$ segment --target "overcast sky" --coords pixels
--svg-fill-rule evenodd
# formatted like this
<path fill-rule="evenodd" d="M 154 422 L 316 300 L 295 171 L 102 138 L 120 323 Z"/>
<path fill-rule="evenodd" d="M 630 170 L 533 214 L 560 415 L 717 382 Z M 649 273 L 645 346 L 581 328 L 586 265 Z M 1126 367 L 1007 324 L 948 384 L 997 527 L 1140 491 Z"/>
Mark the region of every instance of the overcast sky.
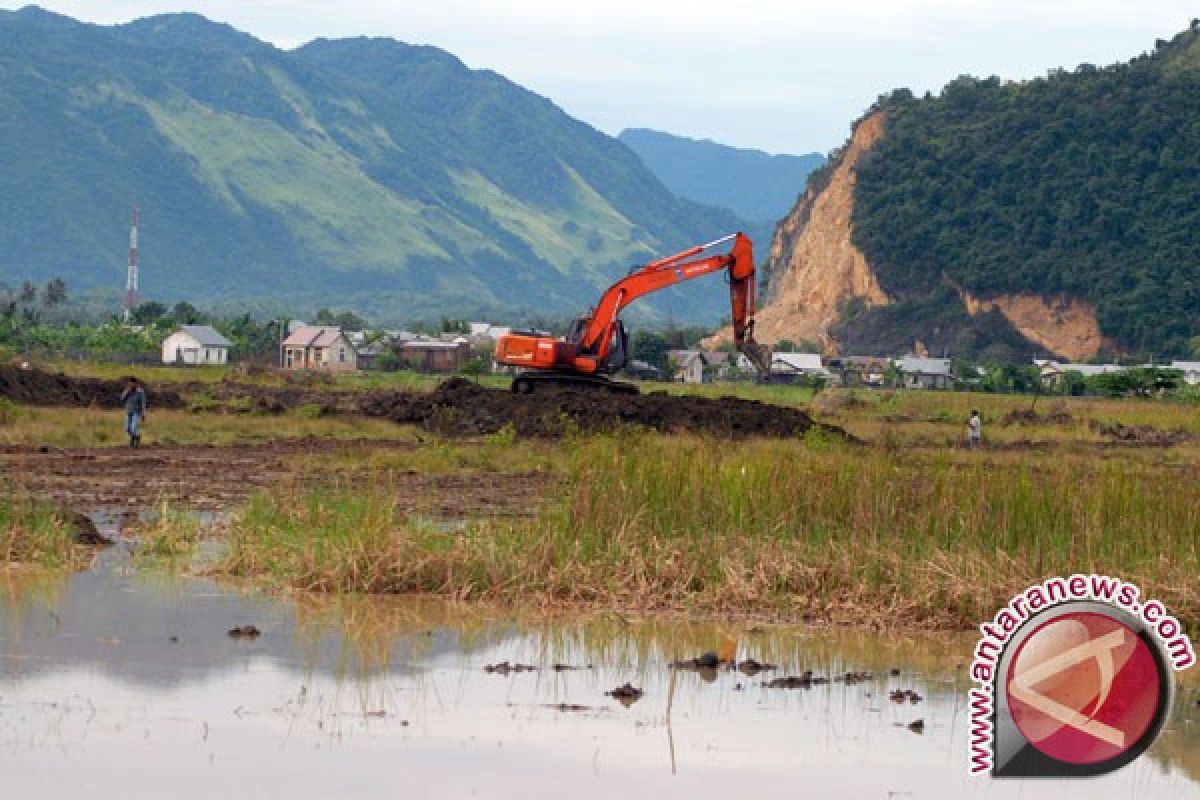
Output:
<path fill-rule="evenodd" d="M 1048 68 L 1123 61 L 1153 47 L 1155 38 L 1170 38 L 1200 13 L 1196 0 L 720 0 L 596 0 L 208 0 L 44 0 L 43 6 L 87 21 L 113 24 L 164 11 L 194 10 L 288 49 L 317 37 L 384 36 L 447 48 L 473 67 L 493 69 L 550 98 L 572 114 L 613 135 L 626 127 L 646 127 L 776 152 L 826 151 L 844 141 L 851 122 L 881 93 L 902 85 L 917 91 L 936 90 L 961 73 L 1017 79 L 1044 74 Z M 0 1 L 4 9 L 23 5 Z"/>

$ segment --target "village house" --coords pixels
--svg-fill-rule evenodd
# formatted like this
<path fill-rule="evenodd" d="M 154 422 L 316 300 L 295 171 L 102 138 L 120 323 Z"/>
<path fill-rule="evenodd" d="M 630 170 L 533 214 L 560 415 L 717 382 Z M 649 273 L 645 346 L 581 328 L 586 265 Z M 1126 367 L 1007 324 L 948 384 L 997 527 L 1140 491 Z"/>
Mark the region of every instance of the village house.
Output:
<path fill-rule="evenodd" d="M 198 365 L 225 364 L 229 362 L 229 354 L 232 343 L 212 327 L 205 325 L 184 325 L 164 339 L 161 348 L 163 364 Z"/>
<path fill-rule="evenodd" d="M 882 387 L 886 380 L 887 374 L 892 365 L 891 360 L 885 357 L 867 356 L 844 356 L 830 360 L 828 368 L 833 375 L 835 383 L 841 386 L 853 388 L 862 387 Z"/>
<path fill-rule="evenodd" d="M 775 352 L 771 354 L 770 374 L 772 379 L 784 382 L 802 377 L 827 379 L 830 375 L 830 371 L 823 366 L 821 354 L 815 353 Z"/>
<path fill-rule="evenodd" d="M 714 380 L 731 380 L 742 374 L 750 374 L 754 372 L 754 365 L 744 354 L 719 351 L 682 350 L 672 350 L 668 352 L 668 360 L 675 365 L 673 378 L 674 382 L 689 383 L 710 382 Z"/>
<path fill-rule="evenodd" d="M 1170 365 L 1171 369 L 1179 370 L 1183 375 L 1184 382 L 1191 386 L 1200 385 L 1200 361 L 1172 361 Z"/>
<path fill-rule="evenodd" d="M 341 328 L 321 326 L 304 326 L 297 329 L 288 336 L 283 343 L 283 367 L 289 369 L 323 369 L 337 371 L 358 369 L 357 352 L 353 344 Z"/>
<path fill-rule="evenodd" d="M 702 383 L 705 379 L 705 361 L 702 353 L 697 350 L 672 350 L 668 352 L 668 362 L 672 365 L 673 373 L 672 377 L 675 382 L 686 383 Z"/>
<path fill-rule="evenodd" d="M 1067 373 L 1077 373 L 1085 378 L 1124 371 L 1127 367 L 1115 364 L 1097 364 L 1063 363 L 1050 360 L 1035 359 L 1034 364 L 1040 368 L 1040 379 L 1043 386 L 1047 388 L 1055 388 L 1059 386 Z"/>
<path fill-rule="evenodd" d="M 628 377 L 635 380 L 658 381 L 663 380 L 663 374 L 661 370 L 653 365 L 642 360 L 631 359 L 622 372 Z"/>
<path fill-rule="evenodd" d="M 942 390 L 953 388 L 953 378 L 950 358 L 932 358 L 913 356 L 906 356 L 896 360 L 895 365 L 900 375 L 901 388 Z"/>
<path fill-rule="evenodd" d="M 459 336 L 450 341 L 438 339 L 411 339 L 398 342 L 395 346 L 395 351 L 400 360 L 407 368 L 423 372 L 453 372 L 457 370 L 470 359 L 472 352 L 469 340 L 464 336 Z"/>

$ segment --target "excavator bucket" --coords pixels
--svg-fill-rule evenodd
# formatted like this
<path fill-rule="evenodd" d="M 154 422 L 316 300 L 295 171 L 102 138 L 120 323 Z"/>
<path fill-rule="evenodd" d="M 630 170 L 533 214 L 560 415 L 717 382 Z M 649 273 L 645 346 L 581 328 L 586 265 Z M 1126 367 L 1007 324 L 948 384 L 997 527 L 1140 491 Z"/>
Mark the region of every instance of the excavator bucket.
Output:
<path fill-rule="evenodd" d="M 771 351 L 767 346 L 757 343 L 751 337 L 742 343 L 740 349 L 754 366 L 760 378 L 764 380 L 768 378 L 770 373 Z"/>

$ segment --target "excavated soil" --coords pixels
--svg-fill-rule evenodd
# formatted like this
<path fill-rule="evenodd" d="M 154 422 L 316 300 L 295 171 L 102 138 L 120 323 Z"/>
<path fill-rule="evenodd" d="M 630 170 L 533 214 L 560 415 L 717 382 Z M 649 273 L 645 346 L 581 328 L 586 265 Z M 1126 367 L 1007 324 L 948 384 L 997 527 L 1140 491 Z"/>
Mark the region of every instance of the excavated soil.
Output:
<path fill-rule="evenodd" d="M 121 397 L 124 386 L 124 381 L 76 377 L 34 369 L 24 369 L 13 366 L 0 366 L 0 397 L 5 397 L 17 403 L 54 406 L 72 406 L 117 408 L 122 406 Z M 182 408 L 186 405 L 178 390 L 174 387 L 165 389 L 146 387 L 148 404 L 152 407 L 173 409 Z"/>
<path fill-rule="evenodd" d="M 496 432 L 509 425 L 524 436 L 557 437 L 570 432 L 608 431 L 624 426 L 640 426 L 668 432 L 690 432 L 725 437 L 759 436 L 786 437 L 803 434 L 816 424 L 807 413 L 798 409 L 731 397 L 714 398 L 651 392 L 638 395 L 623 395 L 594 390 L 540 388 L 533 395 L 516 395 L 507 390 L 486 388 L 468 380 L 454 377 L 430 392 L 398 391 L 353 392 L 319 388 L 275 387 L 230 382 L 206 386 L 195 384 L 171 384 L 147 387 L 151 408 L 186 408 L 184 395 L 201 391 L 210 395 L 218 411 L 282 413 L 305 406 L 319 408 L 321 414 L 352 414 L 389 419 L 399 424 L 413 424 L 448 435 L 476 435 Z M 0 395 L 19 403 L 41 405 L 119 407 L 122 382 L 70 377 L 62 374 L 6 367 L 0 369 Z M 820 426 L 831 433 L 849 438 L 840 428 Z"/>
<path fill-rule="evenodd" d="M 375 393 L 362 397 L 359 410 L 367 416 L 383 416 L 401 424 L 414 424 L 443 433 L 462 435 L 494 433 L 511 424 L 520 435 L 557 437 L 573 431 L 592 432 L 612 430 L 622 426 L 641 426 L 667 432 L 694 432 L 724 437 L 759 436 L 787 437 L 806 432 L 816 424 L 803 410 L 729 397 L 672 396 L 659 391 L 638 395 L 622 395 L 592 390 L 540 389 L 532 395 L 517 395 L 508 391 L 483 387 L 467 380 L 454 378 L 428 393 Z M 844 436 L 840 429 L 829 429 Z"/>

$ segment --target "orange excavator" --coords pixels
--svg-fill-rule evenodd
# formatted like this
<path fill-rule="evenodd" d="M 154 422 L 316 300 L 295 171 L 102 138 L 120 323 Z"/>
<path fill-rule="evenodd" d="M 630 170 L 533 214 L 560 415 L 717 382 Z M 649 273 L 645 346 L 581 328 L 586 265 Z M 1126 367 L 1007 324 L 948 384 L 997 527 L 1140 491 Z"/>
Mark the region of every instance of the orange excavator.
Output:
<path fill-rule="evenodd" d="M 621 370 L 628 358 L 628 337 L 619 316 L 623 309 L 638 298 L 672 285 L 727 269 L 731 297 L 733 333 L 736 348 L 747 356 L 762 378 L 769 373 L 769 351 L 753 339 L 756 283 L 752 244 L 749 238 L 739 232 L 638 267 L 606 290 L 589 316 L 575 318 L 566 337 L 559 338 L 533 331 L 516 331 L 498 338 L 494 354 L 497 363 L 524 368 L 514 379 L 511 390 L 516 393 L 531 393 L 541 386 L 578 386 L 599 388 L 621 393 L 638 393 L 635 385 L 611 380 L 606 376 Z M 729 253 L 693 258 L 732 239 L 733 244 Z"/>

